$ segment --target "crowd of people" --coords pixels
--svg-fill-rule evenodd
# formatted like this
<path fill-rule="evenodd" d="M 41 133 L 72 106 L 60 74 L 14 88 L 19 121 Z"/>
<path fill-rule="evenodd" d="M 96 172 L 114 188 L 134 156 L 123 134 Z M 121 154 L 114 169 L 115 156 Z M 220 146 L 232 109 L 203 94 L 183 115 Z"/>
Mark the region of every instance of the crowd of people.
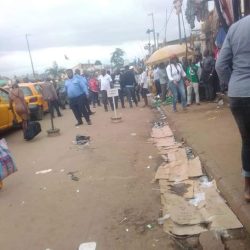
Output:
<path fill-rule="evenodd" d="M 193 56 L 188 58 L 184 57 L 181 62 L 177 56 L 173 54 L 170 58 L 169 62 L 160 64 L 154 67 L 153 74 L 153 79 L 156 95 L 160 97 L 163 102 L 166 100 L 166 96 L 168 95 L 172 96 L 173 111 L 177 113 L 177 103 L 180 102 L 184 110 L 195 102 L 199 106 L 201 100 L 209 102 L 216 101 L 218 97 L 217 94 L 226 91 L 225 85 L 221 86 L 220 82 L 215 69 L 215 62 L 216 62 L 214 53 L 205 50 L 203 55 Z"/>
<path fill-rule="evenodd" d="M 127 65 L 123 68 L 117 69 L 112 73 L 104 69 L 100 72 L 94 72 L 86 74 L 78 69 L 74 72 L 70 69 L 66 70 L 67 78 L 62 86 L 55 86 L 48 78 L 41 87 L 43 98 L 48 102 L 50 114 L 54 117 L 54 108 L 58 116 L 62 116 L 59 106 L 62 93 L 67 100 L 72 111 L 77 121 L 76 126 L 83 125 L 83 117 L 90 126 L 92 123 L 90 117 L 95 112 L 91 111 L 90 104 L 94 108 L 102 104 L 106 113 L 109 109 L 114 110 L 114 104 L 117 109 L 120 102 L 121 108 L 126 108 L 126 99 L 130 108 L 136 107 L 142 98 L 144 102 L 144 107 L 148 106 L 148 93 L 153 92 L 162 102 L 166 101 L 167 96 L 172 96 L 173 111 L 177 112 L 178 101 L 184 110 L 194 102 L 200 106 L 200 100 L 213 101 L 220 90 L 220 84 L 215 69 L 215 58 L 206 50 L 203 57 L 199 55 L 191 58 L 183 58 L 181 62 L 177 56 L 173 54 L 168 63 L 161 63 L 153 68 L 143 66 L 136 68 Z M 23 95 L 18 87 L 18 83 L 14 83 L 10 93 L 10 98 L 19 111 L 19 115 L 23 118 L 23 129 L 27 128 L 28 110 Z M 118 96 L 115 97 L 115 104 L 112 99 L 108 96 L 108 91 L 115 87 L 118 91 Z"/>

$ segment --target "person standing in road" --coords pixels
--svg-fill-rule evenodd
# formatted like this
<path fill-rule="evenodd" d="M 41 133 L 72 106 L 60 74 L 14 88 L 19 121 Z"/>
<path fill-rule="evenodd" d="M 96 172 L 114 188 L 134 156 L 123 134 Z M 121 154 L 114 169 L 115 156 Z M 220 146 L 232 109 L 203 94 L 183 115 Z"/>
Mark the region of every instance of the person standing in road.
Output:
<path fill-rule="evenodd" d="M 166 68 L 164 63 L 161 63 L 159 66 L 158 72 L 160 84 L 161 90 L 161 99 L 163 103 L 166 99 L 167 89 L 168 82 L 168 78 Z"/>
<path fill-rule="evenodd" d="M 82 114 L 83 115 L 88 125 L 92 124 L 90 120 L 88 111 L 86 109 L 84 103 L 83 105 L 84 95 L 88 95 L 88 90 L 86 85 L 82 78 L 79 77 L 73 74 L 73 70 L 69 68 L 66 72 L 69 79 L 65 81 L 65 87 L 67 95 L 69 99 L 70 108 L 71 108 L 77 121 L 76 127 L 83 124 L 82 118 Z"/>
<path fill-rule="evenodd" d="M 140 80 L 141 93 L 142 97 L 144 100 L 144 107 L 147 107 L 148 106 L 148 102 L 147 95 L 149 93 L 148 86 L 148 73 L 146 69 L 141 69 Z"/>
<path fill-rule="evenodd" d="M 125 108 L 124 102 L 124 98 L 122 90 L 121 81 L 121 74 L 119 69 L 117 69 L 114 76 L 114 88 L 117 88 L 118 90 L 119 96 L 119 100 L 120 98 L 122 108 Z M 117 109 L 118 107 L 118 97 L 115 97 L 115 103 Z"/>
<path fill-rule="evenodd" d="M 243 168 L 242 173 L 245 178 L 245 188 L 244 197 L 249 203 L 250 199 L 250 34 L 249 30 L 250 24 L 250 15 L 242 19 L 231 26 L 219 55 L 216 65 L 216 70 L 221 82 L 225 83 L 229 83 L 228 88 L 228 93 L 231 110 L 239 129 L 242 140 L 242 166 Z"/>
<path fill-rule="evenodd" d="M 198 73 L 198 67 L 193 59 L 192 58 L 189 62 L 189 65 L 186 70 L 187 77 L 188 81 L 187 86 L 187 105 L 190 106 L 192 101 L 192 92 L 194 88 L 195 97 L 197 106 L 198 105 L 200 105 L 199 90 L 199 81 L 197 71 Z"/>
<path fill-rule="evenodd" d="M 132 98 L 136 106 L 138 106 L 138 104 L 135 93 L 135 87 L 137 83 L 136 82 L 135 75 L 133 69 L 129 69 L 129 66 L 126 66 L 125 68 L 125 72 L 123 76 L 123 80 L 125 85 L 125 89 L 127 94 L 128 101 L 131 109 L 133 107 L 132 100 Z"/>
<path fill-rule="evenodd" d="M 54 118 L 54 109 L 56 110 L 58 118 L 59 117 L 63 116 L 62 115 L 60 111 L 58 101 L 58 97 L 55 89 L 53 84 L 50 81 L 50 79 L 46 79 L 45 83 L 41 85 L 41 92 L 44 99 L 45 100 L 48 102 L 49 108 L 50 113 L 53 118 Z"/>
<path fill-rule="evenodd" d="M 100 84 L 101 93 L 102 95 L 102 99 L 104 106 L 105 111 L 108 112 L 108 100 L 112 110 L 114 110 L 114 108 L 112 98 L 108 98 L 107 91 L 111 89 L 112 78 L 111 77 L 109 74 L 107 74 L 106 70 L 103 69 L 101 74 L 98 80 L 99 80 Z"/>
<path fill-rule="evenodd" d="M 160 83 L 159 70 L 158 66 L 157 64 L 154 68 L 153 73 L 153 80 L 155 85 L 156 91 L 156 95 L 159 96 L 160 96 L 162 92 Z"/>
<path fill-rule="evenodd" d="M 215 61 L 211 55 L 210 55 L 208 50 L 205 50 L 204 53 L 204 57 L 202 63 L 202 72 L 201 79 L 204 85 L 205 89 L 206 100 L 208 101 L 212 101 L 214 98 L 215 97 L 214 94 L 213 79 L 214 79 L 213 75 L 214 73 Z"/>
<path fill-rule="evenodd" d="M 10 108 L 13 114 L 14 120 L 17 121 L 16 114 L 22 119 L 22 127 L 24 134 L 26 130 L 28 125 L 29 117 L 30 112 L 27 104 L 25 100 L 23 91 L 19 87 L 18 82 L 14 82 L 16 83 L 13 83 L 9 94 L 10 102 Z"/>
<path fill-rule="evenodd" d="M 178 98 L 178 93 L 180 93 L 181 101 L 183 109 L 184 111 L 186 108 L 186 96 L 184 83 L 184 79 L 186 76 L 186 74 L 182 67 L 182 66 L 179 62 L 178 64 L 178 59 L 176 55 L 172 55 L 170 59 L 170 62 L 168 66 L 167 67 L 167 73 L 169 81 L 169 87 L 172 93 L 173 97 L 173 111 L 175 112 L 177 111 L 176 107 Z"/>
<path fill-rule="evenodd" d="M 81 73 L 79 69 L 76 69 L 75 71 L 75 75 L 80 78 L 80 81 L 83 81 L 86 86 L 87 92 L 88 93 L 84 93 L 83 96 L 83 104 L 85 107 L 85 108 L 89 114 L 90 115 L 92 115 L 96 112 L 92 112 L 90 108 L 89 99 L 88 83 L 88 82 L 85 76 L 83 75 L 81 75 Z"/>
<path fill-rule="evenodd" d="M 99 107 L 100 106 L 101 106 L 99 98 L 99 90 L 98 79 L 97 81 L 95 74 L 94 76 L 94 72 L 93 74 L 90 78 L 88 82 L 89 88 L 91 92 L 91 96 L 93 107 L 94 109 L 96 106 L 97 103 Z"/>

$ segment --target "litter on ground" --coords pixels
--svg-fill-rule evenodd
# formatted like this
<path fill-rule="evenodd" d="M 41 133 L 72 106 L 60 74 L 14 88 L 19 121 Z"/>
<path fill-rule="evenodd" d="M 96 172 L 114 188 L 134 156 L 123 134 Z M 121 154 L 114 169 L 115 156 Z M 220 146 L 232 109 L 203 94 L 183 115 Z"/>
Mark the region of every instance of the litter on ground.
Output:
<path fill-rule="evenodd" d="M 203 173 L 201 161 L 198 156 L 194 156 L 192 148 L 186 147 L 181 143 L 176 142 L 171 128 L 165 123 L 157 122 L 152 129 L 150 141 L 157 147 L 164 162 L 158 168 L 155 174 L 155 180 L 159 181 L 162 209 L 162 217 L 158 219 L 158 223 L 163 225 L 163 229 L 166 233 L 177 236 L 188 236 L 204 233 L 202 232 L 235 229 L 242 228 L 243 226 L 221 196 L 217 188 L 215 180 L 209 180 L 207 176 Z"/>
<path fill-rule="evenodd" d="M 46 174 L 52 171 L 52 169 L 49 169 L 45 170 L 38 171 L 34 174 Z"/>

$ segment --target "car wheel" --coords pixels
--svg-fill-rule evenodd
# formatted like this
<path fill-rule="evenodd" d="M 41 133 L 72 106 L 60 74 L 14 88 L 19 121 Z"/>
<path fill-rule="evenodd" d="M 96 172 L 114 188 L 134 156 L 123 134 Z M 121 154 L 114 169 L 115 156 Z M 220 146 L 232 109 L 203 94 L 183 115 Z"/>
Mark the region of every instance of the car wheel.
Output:
<path fill-rule="evenodd" d="M 41 107 L 39 107 L 36 114 L 36 119 L 38 120 L 42 120 L 43 118 L 43 108 Z"/>

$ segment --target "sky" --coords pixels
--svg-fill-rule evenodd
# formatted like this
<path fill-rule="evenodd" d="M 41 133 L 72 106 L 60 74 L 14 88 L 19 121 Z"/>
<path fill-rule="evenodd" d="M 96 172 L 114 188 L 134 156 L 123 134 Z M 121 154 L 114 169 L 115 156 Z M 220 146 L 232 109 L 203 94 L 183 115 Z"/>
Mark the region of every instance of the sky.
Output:
<path fill-rule="evenodd" d="M 122 1 L 116 0 L 44 0 L 40 1 L 28 0 L 8 0 L 1 3 L 1 17 L 0 28 L 1 32 L 0 51 L 0 75 L 10 76 L 31 73 L 30 61 L 25 38 L 25 34 L 29 34 L 28 35 L 35 71 L 41 73 L 55 61 L 62 67 L 72 67 L 79 63 L 94 62 L 99 59 L 104 63 L 109 63 L 112 52 L 117 48 L 121 48 L 126 52 L 125 59 L 130 61 L 137 57 L 143 58 L 148 52 L 144 50 L 144 46 L 148 41 L 148 36 L 145 31 L 149 28 L 152 28 L 152 19 L 148 14 L 154 12 L 156 32 L 160 32 L 160 41 L 164 40 L 166 13 L 166 8 L 169 15 L 173 7 L 173 0 L 126 0 Z M 167 40 L 178 39 L 177 17 L 174 11 L 169 20 L 167 32 Z M 64 54 L 68 56 L 69 60 L 65 60 Z M 186 24 L 187 32 L 190 27 Z M 186 1 L 184 1 L 184 9 L 185 11 Z"/>

